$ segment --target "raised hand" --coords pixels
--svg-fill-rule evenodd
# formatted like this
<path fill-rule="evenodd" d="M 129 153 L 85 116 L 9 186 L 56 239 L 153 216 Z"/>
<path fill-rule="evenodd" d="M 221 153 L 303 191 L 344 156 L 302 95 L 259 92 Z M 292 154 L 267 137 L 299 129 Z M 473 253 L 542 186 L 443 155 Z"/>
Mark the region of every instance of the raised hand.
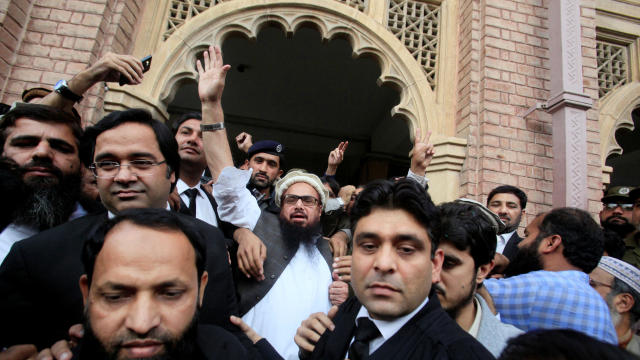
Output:
<path fill-rule="evenodd" d="M 89 78 L 94 84 L 101 81 L 112 82 L 119 81 L 121 73 L 127 78 L 130 84 L 139 84 L 142 82 L 143 74 L 143 68 L 142 63 L 138 59 L 131 55 L 124 55 L 112 53 L 107 53 L 95 63 L 88 68 L 85 72 L 87 72 Z"/>
<path fill-rule="evenodd" d="M 253 145 L 252 138 L 251 134 L 250 134 L 246 132 L 241 132 L 241 133 L 237 135 L 235 139 L 238 149 L 246 153 L 248 153 L 250 147 Z"/>
<path fill-rule="evenodd" d="M 411 171 L 417 175 L 424 176 L 428 166 L 432 160 L 435 153 L 434 145 L 429 142 L 432 133 L 429 129 L 423 137 L 420 128 L 415 128 L 415 139 L 413 148 L 410 153 L 411 159 Z"/>
<path fill-rule="evenodd" d="M 326 173 L 328 175 L 335 175 L 338 165 L 341 164 L 344 158 L 344 153 L 349 145 L 348 141 L 344 141 L 339 144 L 335 149 L 330 152 L 328 159 L 328 165 Z"/>
<path fill-rule="evenodd" d="M 203 56 L 203 65 L 199 59 L 196 64 L 196 66 L 199 75 L 198 88 L 199 97 L 202 103 L 211 103 L 220 102 L 224 87 L 226 75 L 231 65 L 224 65 L 220 48 L 217 46 L 210 46 L 209 49 L 204 51 Z"/>

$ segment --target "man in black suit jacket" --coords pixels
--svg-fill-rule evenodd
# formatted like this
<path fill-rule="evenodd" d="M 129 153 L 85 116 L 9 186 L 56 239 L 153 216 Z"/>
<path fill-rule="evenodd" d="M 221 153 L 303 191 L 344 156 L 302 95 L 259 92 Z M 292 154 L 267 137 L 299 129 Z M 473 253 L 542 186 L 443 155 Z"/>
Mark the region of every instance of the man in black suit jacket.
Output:
<path fill-rule="evenodd" d="M 82 273 L 80 257 L 83 242 L 93 229 L 112 215 L 131 208 L 166 208 L 168 196 L 175 183 L 180 164 L 176 142 L 167 126 L 155 120 L 147 112 L 138 108 L 125 111 L 111 113 L 94 126 L 86 130 L 85 158 L 93 161 L 91 168 L 97 179 L 97 184 L 103 203 L 110 214 L 105 213 L 84 217 L 16 243 L 0 268 L 0 345 L 4 346 L 22 343 L 34 343 L 40 348 L 52 345 L 55 341 L 66 338 L 69 326 L 82 321 L 82 300 L 77 281 Z M 186 219 L 205 236 L 208 245 L 207 256 L 207 268 L 210 286 L 206 290 L 200 321 L 204 323 L 211 323 L 234 329 L 228 320 L 230 315 L 236 313 L 237 305 L 224 239 L 219 230 L 196 219 Z"/>
<path fill-rule="evenodd" d="M 218 226 L 219 222 L 219 218 L 217 214 L 217 205 L 214 198 L 204 188 L 200 183 L 207 165 L 204 152 L 202 138 L 202 131 L 199 129 L 202 118 L 201 113 L 194 112 L 184 114 L 173 123 L 173 132 L 178 145 L 178 151 L 181 163 L 180 165 L 181 169 L 178 180 L 176 184 L 176 190 L 180 197 L 180 212 L 191 215 L 214 226 Z"/>
<path fill-rule="evenodd" d="M 463 330 L 445 313 L 431 288 L 432 282 L 438 282 L 443 264 L 443 251 L 437 248 L 437 239 L 440 238 L 438 213 L 428 194 L 413 180 L 404 179 L 397 182 L 381 181 L 368 185 L 360 195 L 352 211 L 354 231 L 354 245 L 352 259 L 352 285 L 356 296 L 330 312 L 331 317 L 321 313 L 314 314 L 299 327 L 295 340 L 300 348 L 302 357 L 314 359 L 478 359 L 493 359 L 492 355 L 479 343 Z M 319 334 L 321 338 L 313 345 Z"/>
<path fill-rule="evenodd" d="M 490 192 L 487 199 L 487 207 L 493 212 L 499 216 L 506 226 L 504 230 L 498 235 L 496 253 L 504 255 L 511 262 L 518 251 L 518 243 L 523 240 L 517 233 L 518 227 L 525 212 L 527 201 L 527 196 L 522 190 L 514 186 L 508 185 L 503 185 L 497 187 Z"/>

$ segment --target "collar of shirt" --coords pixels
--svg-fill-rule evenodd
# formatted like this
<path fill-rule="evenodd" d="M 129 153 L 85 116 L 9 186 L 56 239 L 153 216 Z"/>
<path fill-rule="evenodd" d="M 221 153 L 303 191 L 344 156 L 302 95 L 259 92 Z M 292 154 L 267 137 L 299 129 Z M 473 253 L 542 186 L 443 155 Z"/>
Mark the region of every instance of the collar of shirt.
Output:
<path fill-rule="evenodd" d="M 185 191 L 192 188 L 197 189 L 200 195 L 201 195 L 200 191 L 201 191 L 199 184 L 194 187 L 191 187 L 184 182 L 183 180 L 179 179 L 178 180 L 176 184 L 176 188 L 178 192 L 178 194 L 182 195 L 184 192 Z"/>
<path fill-rule="evenodd" d="M 508 242 L 513 235 L 516 231 L 517 230 L 515 230 L 511 232 L 498 235 L 498 237 L 504 239 L 505 244 L 507 242 Z"/>
<path fill-rule="evenodd" d="M 468 333 L 475 338 L 477 338 L 478 333 L 482 315 L 482 308 L 479 302 L 474 295 L 473 299 L 474 305 L 475 303 L 476 312 L 474 320 L 470 328 L 469 329 Z"/>
<path fill-rule="evenodd" d="M 428 303 L 429 300 L 428 295 L 423 302 L 410 313 L 396 319 L 389 321 L 372 319 L 367 309 L 363 306 L 360 309 L 356 318 L 356 323 L 358 318 L 367 317 L 374 322 L 381 334 L 381 337 L 374 339 L 370 342 L 370 354 L 372 353 L 396 333 Z"/>

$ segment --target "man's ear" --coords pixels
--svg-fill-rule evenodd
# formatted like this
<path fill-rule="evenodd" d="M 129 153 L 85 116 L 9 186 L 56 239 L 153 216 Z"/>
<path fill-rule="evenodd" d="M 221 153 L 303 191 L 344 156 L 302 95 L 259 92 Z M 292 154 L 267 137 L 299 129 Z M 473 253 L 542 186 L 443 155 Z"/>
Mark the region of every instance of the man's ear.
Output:
<path fill-rule="evenodd" d="M 561 236 L 557 234 L 556 234 L 548 236 L 542 239 L 540 243 L 540 253 L 543 254 L 548 254 L 560 249 L 562 242 Z"/>
<path fill-rule="evenodd" d="M 85 307 L 86 307 L 88 303 L 89 291 L 89 283 L 88 278 L 86 274 L 84 274 L 80 277 L 79 282 L 79 284 L 83 299 L 83 303 Z"/>
<path fill-rule="evenodd" d="M 630 311 L 633 307 L 635 303 L 632 295 L 628 293 L 622 293 L 615 296 L 613 301 L 613 305 L 618 313 L 622 314 Z"/>
<path fill-rule="evenodd" d="M 200 280 L 199 295 L 199 305 L 202 306 L 203 299 L 204 297 L 204 293 L 206 286 L 208 282 L 208 275 L 207 271 L 204 271 L 202 275 Z"/>
<path fill-rule="evenodd" d="M 476 278 L 476 282 L 477 284 L 481 284 L 484 280 L 491 272 L 496 262 L 492 259 L 489 263 L 479 266 L 477 270 Z"/>
<path fill-rule="evenodd" d="M 444 259 L 444 252 L 442 249 L 438 248 L 435 252 L 431 260 L 432 262 L 432 283 L 436 283 L 440 282 L 441 278 L 440 277 L 443 263 Z"/>
<path fill-rule="evenodd" d="M 275 178 L 277 179 L 281 177 L 283 173 L 283 170 L 279 170 L 278 173 L 277 177 Z"/>

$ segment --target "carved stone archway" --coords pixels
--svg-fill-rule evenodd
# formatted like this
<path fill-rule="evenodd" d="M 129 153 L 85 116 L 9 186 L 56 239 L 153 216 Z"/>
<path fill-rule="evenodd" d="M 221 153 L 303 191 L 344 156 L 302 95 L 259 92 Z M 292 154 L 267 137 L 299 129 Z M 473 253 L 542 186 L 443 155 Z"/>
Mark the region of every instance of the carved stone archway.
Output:
<path fill-rule="evenodd" d="M 608 157 L 612 155 L 622 155 L 623 148 L 618 144 L 615 135 L 617 130 L 622 129 L 634 130 L 634 123 L 632 117 L 632 111 L 640 106 L 640 82 L 633 82 L 620 87 L 615 90 L 602 99 L 600 105 L 599 117 L 600 129 L 601 161 L 603 165 L 603 172 L 604 176 L 603 183 L 608 184 L 610 179 L 612 168 L 604 165 Z"/>
<path fill-rule="evenodd" d="M 168 120 L 167 105 L 172 101 L 175 91 L 182 82 L 196 79 L 197 73 L 194 66 L 197 55 L 211 44 L 221 45 L 228 36 L 238 33 L 255 40 L 262 27 L 276 23 L 287 33 L 291 34 L 304 25 L 310 25 L 316 28 L 324 40 L 340 37 L 347 39 L 351 45 L 353 57 L 366 56 L 376 59 L 382 73 L 377 80 L 379 85 L 392 86 L 400 95 L 400 102 L 392 110 L 392 115 L 401 117 L 406 122 L 412 135 L 415 128 L 432 130 L 437 154 L 433 161 L 428 175 L 447 189 L 434 196 L 435 201 L 451 200 L 458 196 L 459 172 L 465 157 L 466 140 L 455 137 L 455 121 L 451 119 L 446 120 L 444 106 L 436 100 L 437 95 L 432 89 L 421 67 L 398 39 L 381 24 L 357 9 L 351 8 L 333 0 L 275 0 L 269 1 L 236 0 L 218 4 L 183 24 L 165 42 L 160 42 L 153 52 L 153 65 L 141 85 L 133 87 L 115 87 L 108 92 L 105 101 L 105 110 L 110 111 L 133 107 L 148 107 L 158 119 Z"/>

